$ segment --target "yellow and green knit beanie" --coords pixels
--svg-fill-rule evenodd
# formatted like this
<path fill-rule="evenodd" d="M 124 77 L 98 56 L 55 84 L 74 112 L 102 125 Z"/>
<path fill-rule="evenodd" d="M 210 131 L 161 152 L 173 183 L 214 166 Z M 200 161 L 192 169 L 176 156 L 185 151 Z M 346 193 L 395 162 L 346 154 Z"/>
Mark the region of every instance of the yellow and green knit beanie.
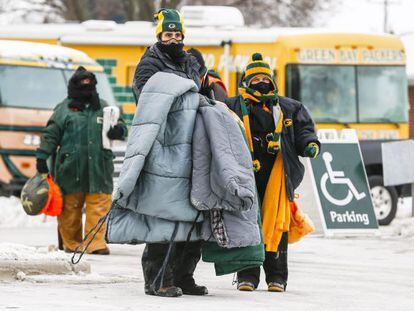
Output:
<path fill-rule="evenodd" d="M 251 57 L 251 58 L 246 67 L 245 72 L 245 77 L 244 79 L 248 87 L 250 87 L 251 80 L 256 76 L 259 75 L 263 75 L 268 77 L 271 81 L 274 87 L 274 89 L 277 89 L 274 79 L 273 73 L 268 63 L 265 61 L 260 53 L 254 53 Z"/>
<path fill-rule="evenodd" d="M 154 18 L 157 24 L 156 27 L 156 36 L 159 37 L 162 32 L 181 32 L 184 37 L 185 29 L 182 16 L 177 10 L 171 9 L 160 9 L 155 15 L 154 13 Z"/>

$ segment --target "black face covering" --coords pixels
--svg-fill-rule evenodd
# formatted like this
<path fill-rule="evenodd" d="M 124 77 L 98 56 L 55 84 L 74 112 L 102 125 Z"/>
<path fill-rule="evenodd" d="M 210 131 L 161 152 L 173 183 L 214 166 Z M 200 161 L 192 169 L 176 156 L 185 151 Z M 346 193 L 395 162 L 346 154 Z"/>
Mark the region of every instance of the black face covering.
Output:
<path fill-rule="evenodd" d="M 185 57 L 184 45 L 183 43 L 178 43 L 164 44 L 161 42 L 157 42 L 157 46 L 161 51 L 162 52 L 167 54 L 174 61 L 179 61 Z"/>
<path fill-rule="evenodd" d="M 75 72 L 69 81 L 68 90 L 68 97 L 74 100 L 70 104 L 72 108 L 78 108 L 79 110 L 83 110 L 88 102 L 93 110 L 98 110 L 100 107 L 99 100 L 99 96 L 97 92 L 96 87 L 97 81 L 95 75 L 91 72 L 87 71 L 84 67 L 80 66 Z M 89 79 L 90 83 L 86 84 L 82 84 L 81 81 L 85 79 Z"/>
<path fill-rule="evenodd" d="M 262 94 L 267 94 L 274 89 L 272 83 L 260 82 L 256 84 L 252 84 L 251 83 L 250 88 L 255 90 L 261 93 Z"/>

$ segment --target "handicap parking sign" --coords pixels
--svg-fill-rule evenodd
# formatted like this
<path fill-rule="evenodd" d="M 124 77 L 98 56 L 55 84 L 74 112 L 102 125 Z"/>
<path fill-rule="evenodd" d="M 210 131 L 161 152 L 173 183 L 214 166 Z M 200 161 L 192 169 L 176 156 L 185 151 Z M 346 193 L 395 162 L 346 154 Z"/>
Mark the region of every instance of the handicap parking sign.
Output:
<path fill-rule="evenodd" d="M 310 167 L 312 171 L 314 185 L 327 230 L 356 229 L 378 229 L 378 224 L 375 215 L 369 187 L 358 141 L 354 142 L 334 141 L 336 142 L 323 141 L 320 156 L 316 159 L 310 161 Z"/>

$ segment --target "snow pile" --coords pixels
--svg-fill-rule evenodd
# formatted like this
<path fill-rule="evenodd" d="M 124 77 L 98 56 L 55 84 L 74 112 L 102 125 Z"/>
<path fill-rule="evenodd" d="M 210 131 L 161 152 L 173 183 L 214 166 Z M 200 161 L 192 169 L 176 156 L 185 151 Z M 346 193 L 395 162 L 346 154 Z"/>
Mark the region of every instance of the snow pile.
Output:
<path fill-rule="evenodd" d="M 380 227 L 381 232 L 383 237 L 393 237 L 410 238 L 414 238 L 414 217 L 412 217 L 412 197 L 408 197 L 399 200 L 399 202 L 396 217 L 389 226 L 384 226 Z"/>
<path fill-rule="evenodd" d="M 142 278 L 133 276 L 125 275 L 114 276 L 102 275 L 97 273 L 85 274 L 84 272 L 80 272 L 76 274 L 60 275 L 39 275 L 25 276 L 25 280 L 32 282 L 39 283 L 78 284 L 89 284 L 87 285 L 97 284 L 101 285 L 105 284 L 128 283 L 134 283 L 133 286 L 140 286 L 136 284 L 143 283 Z"/>
<path fill-rule="evenodd" d="M 404 238 L 414 238 L 414 218 L 412 215 L 412 201 L 411 197 L 407 197 L 399 200 L 398 207 L 396 215 L 396 218 L 392 221 L 390 225 L 386 226 L 380 226 L 380 230 L 382 237 L 389 238 L 397 237 Z"/>
<path fill-rule="evenodd" d="M 414 238 L 414 218 L 406 218 L 402 219 L 395 219 L 392 224 L 392 235 L 397 236 L 404 238 Z"/>
<path fill-rule="evenodd" d="M 0 243 L 0 260 L 30 261 L 37 260 L 53 260 L 70 261 L 70 255 L 66 253 L 62 252 L 54 251 L 56 247 L 42 247 L 40 248 L 32 247 L 20 244 L 8 243 Z"/>
<path fill-rule="evenodd" d="M 18 244 L 8 243 L 0 243 L 0 281 L 5 280 L 16 279 L 22 281 L 26 280 L 28 276 L 39 275 L 71 275 L 77 273 L 90 273 L 90 265 L 85 261 L 77 265 L 73 265 L 70 260 L 70 255 L 56 250 L 54 246 L 47 248 L 46 247 L 38 248 Z"/>
<path fill-rule="evenodd" d="M 34 216 L 30 216 L 25 213 L 23 208 L 19 199 L 15 197 L 0 197 L 0 228 L 30 227 L 35 227 L 47 225 L 48 226 L 56 226 L 56 217 L 48 217 L 44 215 Z"/>
<path fill-rule="evenodd" d="M 412 198 L 410 197 L 405 197 L 407 198 L 403 198 L 399 199 L 398 204 L 397 212 L 396 214 L 396 218 L 404 218 L 411 217 L 412 215 Z"/>

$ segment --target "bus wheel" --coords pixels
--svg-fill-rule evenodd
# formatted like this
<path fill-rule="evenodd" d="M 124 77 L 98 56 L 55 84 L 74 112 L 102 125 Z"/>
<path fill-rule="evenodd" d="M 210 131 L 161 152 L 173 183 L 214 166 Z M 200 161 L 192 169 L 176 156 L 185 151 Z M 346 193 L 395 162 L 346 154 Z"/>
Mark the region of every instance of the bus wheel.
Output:
<path fill-rule="evenodd" d="M 397 209 L 398 197 L 396 188 L 391 186 L 389 187 L 384 186 L 383 181 L 383 177 L 380 175 L 373 175 L 368 177 L 369 182 L 371 191 L 371 195 L 377 220 L 378 220 L 379 225 L 389 225 L 395 217 Z"/>

